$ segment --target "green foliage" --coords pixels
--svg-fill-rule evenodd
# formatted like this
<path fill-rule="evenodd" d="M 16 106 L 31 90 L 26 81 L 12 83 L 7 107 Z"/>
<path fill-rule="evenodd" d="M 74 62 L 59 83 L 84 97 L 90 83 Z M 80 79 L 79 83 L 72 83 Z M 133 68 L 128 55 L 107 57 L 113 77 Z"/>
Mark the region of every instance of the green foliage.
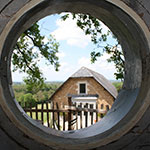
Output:
<path fill-rule="evenodd" d="M 65 21 L 69 16 L 73 17 L 71 18 L 76 20 L 76 22 L 77 26 L 84 31 L 85 35 L 89 35 L 91 36 L 91 40 L 96 46 L 95 50 L 91 52 L 91 61 L 93 64 L 96 60 L 97 62 L 97 58 L 103 55 L 104 52 L 105 52 L 110 55 L 109 59 L 106 61 L 111 62 L 113 62 L 114 63 L 116 68 L 116 73 L 113 75 L 115 75 L 117 80 L 119 79 L 123 80 L 124 76 L 124 60 L 123 53 L 120 47 L 119 42 L 110 30 L 109 29 L 107 33 L 103 33 L 101 23 L 99 20 L 89 15 L 81 14 L 77 14 L 71 13 L 73 14 L 66 14 L 60 18 Z M 109 44 L 107 39 L 109 35 L 113 35 L 111 36 L 116 39 L 117 43 L 114 45 Z M 102 46 L 102 43 L 105 43 L 103 42 L 107 43 L 106 46 Z M 100 51 L 99 47 L 103 49 L 103 51 Z"/>
<path fill-rule="evenodd" d="M 24 95 L 24 102 L 31 103 L 32 103 L 36 100 L 32 97 L 34 96 L 30 93 L 28 93 Z"/>
<path fill-rule="evenodd" d="M 44 85 L 37 93 L 33 94 L 28 92 L 27 87 L 29 85 L 21 84 L 18 85 L 14 84 L 13 87 L 14 91 L 16 100 L 22 104 L 23 107 L 26 101 L 28 107 L 31 102 L 32 106 L 33 106 L 37 103 L 39 103 L 47 101 L 50 97 L 57 89 L 58 88 L 59 88 L 62 83 L 63 82 L 52 82 L 50 83 L 45 83 Z"/>
<path fill-rule="evenodd" d="M 26 92 L 26 85 L 24 84 L 14 84 L 13 87 L 15 90 L 15 92 L 19 93 L 24 92 L 22 93 Z"/>
<path fill-rule="evenodd" d="M 44 82 L 45 78 L 44 78 L 42 73 L 37 63 L 40 61 L 40 57 L 45 59 L 47 65 L 53 65 L 54 67 L 57 72 L 60 65 L 59 66 L 58 57 L 55 55 L 58 53 L 59 43 L 55 41 L 57 40 L 51 35 L 49 37 L 49 39 L 48 39 L 40 34 L 40 31 L 38 23 L 35 23 L 27 30 L 23 33 L 22 33 L 17 42 L 15 46 L 14 51 L 12 57 L 13 71 L 19 70 L 20 72 L 24 72 L 28 75 L 24 80 L 24 81 L 27 86 L 27 88 L 28 92 L 35 93 L 41 88 L 44 86 Z"/>
<path fill-rule="evenodd" d="M 83 30 L 85 34 L 86 35 L 90 35 L 91 37 L 91 41 L 95 44 L 97 44 L 102 41 L 106 41 L 107 39 L 108 34 L 109 36 L 109 32 L 106 34 L 103 33 L 102 30 L 101 24 L 99 20 L 89 15 L 81 14 L 76 14 L 72 13 L 72 19 L 75 19 L 76 21 L 77 26 Z M 65 21 L 68 17 L 69 19 L 70 14 L 66 14 L 60 18 Z"/>
<path fill-rule="evenodd" d="M 124 82 L 113 82 L 112 84 L 115 86 L 118 92 L 122 89 L 123 83 Z"/>
<path fill-rule="evenodd" d="M 29 107 L 31 103 L 34 107 L 36 101 L 35 100 L 32 94 L 31 93 L 27 93 L 27 94 L 20 95 L 19 99 L 18 97 L 18 102 L 20 102 L 22 106 L 25 106 L 26 103 L 26 107 Z"/>
<path fill-rule="evenodd" d="M 44 85 L 44 79 L 42 79 L 40 80 L 41 77 L 37 78 L 34 76 L 29 76 L 25 78 L 24 81 L 26 84 L 27 92 L 29 92 L 33 94 L 36 94 Z"/>
<path fill-rule="evenodd" d="M 43 88 L 49 89 L 49 87 L 46 87 L 45 82 L 44 84 L 45 79 L 40 69 L 39 68 L 38 63 L 40 60 L 40 58 L 44 58 L 46 60 L 46 64 L 49 65 L 53 65 L 56 71 L 58 71 L 60 65 L 56 54 L 58 53 L 59 44 L 56 40 L 51 34 L 48 39 L 40 34 L 40 31 L 38 23 L 36 22 L 20 36 L 14 48 L 14 52 L 12 56 L 13 71 L 19 70 L 20 72 L 24 72 L 28 75 L 26 76 L 28 77 L 24 78 L 24 82 L 26 85 L 26 91 L 25 93 L 30 93 L 33 95 L 38 94 L 35 97 L 37 101 L 40 101 L 39 97 L 42 99 L 40 90 L 41 91 L 43 92 Z M 114 62 L 116 69 L 116 74 L 115 72 L 116 79 L 122 79 L 123 81 L 124 75 L 124 59 L 123 54 L 119 47 L 120 47 L 118 40 L 115 45 L 110 45 L 107 40 L 108 36 L 111 35 L 115 38 L 115 37 L 109 30 L 107 33 L 103 33 L 101 23 L 99 20 L 89 15 L 81 14 L 72 14 L 72 19 L 75 19 L 76 21 L 77 26 L 83 30 L 85 34 L 90 36 L 92 41 L 96 46 L 95 51 L 94 49 L 91 53 L 91 62 L 93 63 L 98 60 L 96 59 L 101 56 L 102 56 L 105 51 L 108 54 L 110 54 L 110 59 L 109 57 L 108 62 Z M 70 14 L 65 14 L 67 15 L 62 16 L 62 20 L 66 21 L 65 20 L 69 18 Z M 106 46 L 102 46 L 101 44 L 105 42 L 106 44 L 107 42 Z M 53 92 L 53 88 L 55 89 L 55 87 L 51 88 L 51 95 Z M 45 93 L 44 92 L 45 98 L 49 96 Z M 20 91 L 19 94 L 17 93 L 17 97 L 20 97 Z M 103 51 L 100 51 L 99 48 L 103 48 Z"/>
<path fill-rule="evenodd" d="M 35 94 L 34 93 L 34 98 L 35 98 L 37 102 L 44 101 L 45 100 L 45 96 L 41 90 L 39 91 Z"/>
<path fill-rule="evenodd" d="M 103 55 L 99 52 L 97 52 L 93 51 L 92 53 L 91 51 L 91 61 L 93 64 L 96 60 L 97 62 L 97 57 L 99 57 Z"/>
<path fill-rule="evenodd" d="M 110 54 L 109 60 L 108 58 L 107 61 L 109 62 L 113 62 L 115 65 L 116 69 L 116 73 L 113 74 L 115 75 L 117 80 L 119 79 L 123 80 L 124 78 L 124 62 L 125 64 L 124 59 L 123 52 L 118 48 L 119 46 L 119 44 L 113 45 L 115 46 L 110 46 L 108 43 L 107 46 L 104 47 L 104 51 L 109 54 Z"/>

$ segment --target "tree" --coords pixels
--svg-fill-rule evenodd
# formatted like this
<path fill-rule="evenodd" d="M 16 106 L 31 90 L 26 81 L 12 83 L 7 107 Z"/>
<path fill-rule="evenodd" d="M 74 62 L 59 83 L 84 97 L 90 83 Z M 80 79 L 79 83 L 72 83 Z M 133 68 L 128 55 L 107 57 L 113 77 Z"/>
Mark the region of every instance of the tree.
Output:
<path fill-rule="evenodd" d="M 48 65 L 53 65 L 54 67 L 57 72 L 60 65 L 58 59 L 59 58 L 55 55 L 58 53 L 59 44 L 56 40 L 51 34 L 48 39 L 40 34 L 40 31 L 38 23 L 37 22 L 34 24 L 28 29 L 23 33 L 22 33 L 17 42 L 14 48 L 14 51 L 12 57 L 13 71 L 19 70 L 20 72 L 24 72 L 28 75 L 25 79 L 24 77 L 24 82 L 26 83 L 28 92 L 35 93 L 41 88 L 43 87 L 45 78 L 44 78 L 42 73 L 38 66 L 37 62 L 40 61 L 39 57 L 45 58 L 47 66 Z"/>
<path fill-rule="evenodd" d="M 46 37 L 45 37 L 40 34 L 40 30 L 37 21 L 36 23 L 32 25 L 29 29 L 22 33 L 16 44 L 14 48 L 15 49 L 12 57 L 13 71 L 15 71 L 19 69 L 20 72 L 24 72 L 28 75 L 24 80 L 27 86 L 27 92 L 31 92 L 33 94 L 37 93 L 44 85 L 44 81 L 45 79 L 37 63 L 39 61 L 39 57 L 44 57 L 47 62 L 46 64 L 55 66 L 54 67 L 57 72 L 60 65 L 56 54 L 58 53 L 59 44 L 56 40 L 51 34 L 49 38 L 46 41 Z M 123 54 L 119 47 L 120 47 L 119 41 L 114 45 L 107 43 L 107 38 L 111 33 L 114 38 L 116 38 L 113 34 L 112 32 L 108 31 L 107 33 L 103 33 L 101 25 L 101 22 L 97 19 L 89 15 L 79 14 L 72 14 L 72 19 L 76 19 L 77 26 L 83 30 L 86 35 L 90 35 L 91 36 L 91 40 L 96 46 L 95 51 L 94 49 L 91 53 L 91 62 L 94 63 L 97 59 L 98 57 L 102 56 L 104 52 L 110 54 L 110 59 L 109 57 L 108 62 L 114 62 L 114 63 L 116 67 L 116 74 L 115 72 L 116 79 L 123 79 L 124 71 L 124 59 Z M 68 19 L 70 14 L 65 14 L 67 15 L 62 16 L 62 20 L 66 21 L 67 17 Z M 108 44 L 104 46 L 100 45 L 104 42 Z M 99 48 L 104 48 L 101 52 Z M 36 49 L 37 51 L 34 50 Z"/>
<path fill-rule="evenodd" d="M 18 100 L 17 101 L 21 103 L 21 106 L 25 107 L 23 106 L 29 107 L 30 105 L 34 106 L 36 103 L 36 101 L 31 93 L 27 93 L 25 94 L 20 96 Z"/>
<path fill-rule="evenodd" d="M 106 61 L 110 62 L 114 62 L 116 69 L 116 73 L 113 75 L 115 75 L 117 80 L 119 79 L 123 80 L 124 76 L 124 58 L 123 53 L 120 47 L 121 47 L 119 42 L 117 39 L 109 29 L 107 33 L 103 33 L 101 23 L 98 19 L 87 14 L 79 14 L 69 13 L 67 14 L 66 14 L 61 17 L 63 21 L 64 21 L 70 17 L 72 17 L 73 20 L 76 20 L 76 23 L 78 27 L 84 31 L 85 35 L 90 35 L 91 39 L 91 40 L 96 46 L 95 51 L 94 49 L 91 53 L 91 62 L 94 63 L 97 59 L 98 57 L 102 56 L 104 52 L 105 52 L 110 55 L 109 59 Z M 116 39 L 116 44 L 112 45 L 108 43 L 107 39 L 111 33 L 112 37 Z M 102 46 L 103 41 L 104 42 L 107 43 L 106 46 Z M 101 52 L 100 48 L 104 49 Z"/>

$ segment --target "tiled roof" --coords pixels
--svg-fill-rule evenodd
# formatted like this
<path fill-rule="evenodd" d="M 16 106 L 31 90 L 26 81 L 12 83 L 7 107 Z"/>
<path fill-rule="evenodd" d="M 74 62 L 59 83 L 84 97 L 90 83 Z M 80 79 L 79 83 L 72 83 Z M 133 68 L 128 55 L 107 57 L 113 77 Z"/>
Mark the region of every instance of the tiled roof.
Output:
<path fill-rule="evenodd" d="M 70 77 L 70 78 L 74 78 L 87 77 L 92 77 L 107 90 L 115 99 L 117 97 L 118 93 L 116 89 L 109 80 L 107 80 L 104 76 L 100 74 L 85 67 L 83 67 L 81 68 Z"/>

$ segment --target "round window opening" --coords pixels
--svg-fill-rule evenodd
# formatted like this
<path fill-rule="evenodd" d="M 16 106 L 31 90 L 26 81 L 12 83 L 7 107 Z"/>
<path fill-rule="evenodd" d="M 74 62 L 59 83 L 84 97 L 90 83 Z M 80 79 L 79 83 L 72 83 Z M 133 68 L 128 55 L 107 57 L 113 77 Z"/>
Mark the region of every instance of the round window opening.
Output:
<path fill-rule="evenodd" d="M 31 1 L 19 11 L 6 27 L 3 32 L 3 39 L 1 42 L 1 63 L 2 73 L 1 80 L 2 94 L 0 103 L 4 109 L 5 112 L 10 119 L 23 133 L 36 141 L 53 148 L 66 149 L 88 149 L 93 148 L 110 143 L 111 142 L 118 139 L 133 127 L 134 125 L 142 116 L 149 104 L 147 94 L 150 87 L 146 85 L 149 77 L 146 74 L 148 67 L 148 63 L 146 63 L 146 56 L 149 52 L 148 38 L 146 33 L 148 29 L 140 18 L 122 2 L 118 1 L 114 2 L 110 1 L 89 1 L 91 0 L 83 1 L 75 1 L 70 0 L 66 1 L 55 1 L 46 2 L 48 1 L 39 2 Z M 68 12 L 89 14 L 97 18 L 106 24 L 120 41 L 124 53 L 125 61 L 125 78 L 122 91 L 119 94 L 108 114 L 99 122 L 87 128 L 79 130 L 62 132 L 51 129 L 48 129 L 30 119 L 23 114 L 13 99 L 14 99 L 11 84 L 12 84 L 11 79 L 10 62 L 12 50 L 20 34 L 36 21 L 45 16 L 62 12 Z"/>
<path fill-rule="evenodd" d="M 101 21 L 87 14 L 80 14 L 63 13 L 59 14 L 55 14 L 44 18 L 35 23 L 29 28 L 21 34 L 16 43 L 12 56 L 11 67 L 13 71 L 12 76 L 14 94 L 17 101 L 27 114 L 29 116 L 33 119 L 44 125 L 44 126 L 63 131 L 72 130 L 76 130 L 84 128 L 94 124 L 102 119 L 110 109 L 122 87 L 124 70 L 124 59 L 122 50 L 118 40 L 113 34 L 108 27 L 104 25 Z M 115 80 L 116 78 L 120 81 Z"/>

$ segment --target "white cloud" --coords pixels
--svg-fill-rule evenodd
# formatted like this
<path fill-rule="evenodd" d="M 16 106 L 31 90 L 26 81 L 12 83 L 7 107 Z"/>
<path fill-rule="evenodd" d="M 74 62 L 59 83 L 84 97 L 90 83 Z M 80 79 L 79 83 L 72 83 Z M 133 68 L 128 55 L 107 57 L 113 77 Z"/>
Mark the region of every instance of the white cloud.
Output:
<path fill-rule="evenodd" d="M 22 82 L 24 77 L 28 76 L 24 73 L 20 73 L 18 70 L 14 72 L 12 72 L 12 81 L 15 82 Z M 12 69 L 11 68 L 11 70 L 12 70 Z"/>
<path fill-rule="evenodd" d="M 44 40 L 43 38 L 44 44 L 45 44 L 49 42 L 49 37 L 48 36 L 44 36 Z"/>
<path fill-rule="evenodd" d="M 76 46 L 81 48 L 85 48 L 88 44 L 90 41 L 90 36 L 85 35 L 83 31 L 78 27 L 77 28 L 76 21 L 71 19 L 72 18 L 69 18 L 65 21 L 60 20 L 62 19 L 58 19 L 56 22 L 56 24 L 58 28 L 53 32 L 52 31 L 52 35 L 54 35 L 57 40 L 66 40 L 67 44 L 72 46 Z"/>
<path fill-rule="evenodd" d="M 66 62 L 62 62 L 60 63 L 61 65 L 58 72 L 54 70 L 54 67 L 53 66 L 49 66 L 48 68 L 48 66 L 44 66 L 42 69 L 42 71 L 48 82 L 49 81 L 64 81 L 68 79 L 66 78 L 68 78 L 73 74 L 75 70 L 74 66 L 71 65 Z"/>
<path fill-rule="evenodd" d="M 83 66 L 93 70 L 94 71 L 98 72 L 103 75 L 108 79 L 114 79 L 114 77 L 115 67 L 113 63 L 108 63 L 107 60 L 109 57 L 109 55 L 105 53 L 104 55 L 99 58 L 98 59 L 94 64 L 91 64 L 90 59 L 91 58 L 83 57 L 78 60 L 78 64 L 81 68 Z"/>
<path fill-rule="evenodd" d="M 103 75 L 108 79 L 115 79 L 114 76 L 115 69 L 114 65 L 107 62 L 105 58 L 109 57 L 106 55 L 102 56 L 104 57 L 100 57 L 103 59 L 98 59 L 98 60 L 95 64 L 91 64 L 90 59 L 91 58 L 83 57 L 79 59 L 77 64 L 76 65 L 72 65 L 67 62 L 61 62 L 61 65 L 58 72 L 55 71 L 53 66 L 47 66 L 45 65 L 39 68 L 41 69 L 43 74 L 44 74 L 44 77 L 46 77 L 47 81 L 63 81 L 67 80 L 70 76 L 83 66 L 87 67 L 88 68 L 93 70 L 94 71 L 98 72 Z M 18 72 L 13 73 L 13 81 L 22 81 L 22 80 L 25 75 L 26 74 L 21 74 L 17 71 Z"/>
<path fill-rule="evenodd" d="M 67 55 L 63 52 L 59 52 L 55 55 L 60 58 L 63 58 Z"/>
<path fill-rule="evenodd" d="M 108 30 L 110 30 L 105 24 L 101 22 L 102 33 L 103 32 L 105 34 L 107 34 Z"/>
<path fill-rule="evenodd" d="M 115 68 L 113 64 L 107 63 L 106 59 L 109 57 L 107 54 L 105 54 L 96 61 L 96 63 L 91 65 L 90 58 L 84 56 L 76 59 L 76 65 L 75 62 L 75 57 L 73 52 L 72 55 L 72 62 L 69 62 L 70 58 L 68 61 L 66 55 L 69 56 L 69 52 L 64 53 L 64 51 L 60 51 L 57 55 L 60 59 L 60 65 L 61 63 L 60 70 L 60 71 L 57 72 L 55 71 L 53 66 L 47 66 L 46 67 L 45 62 L 41 57 L 37 58 L 40 60 L 40 68 L 42 71 L 44 75 L 47 79 L 47 81 L 56 81 L 60 80 L 63 81 L 67 79 L 69 77 L 75 72 L 83 66 L 93 70 L 102 74 L 107 78 L 110 79 L 114 79 L 114 76 Z M 53 34 L 56 39 L 57 40 L 61 41 L 62 40 L 66 40 L 66 43 L 69 45 L 79 47 L 78 49 L 81 48 L 86 48 L 90 41 L 91 43 L 90 36 L 85 35 L 83 31 L 79 28 L 76 25 L 76 21 L 70 18 L 65 21 L 62 21 L 59 19 L 56 21 L 57 29 L 51 33 Z M 18 72 L 14 73 L 13 74 L 13 80 L 16 81 L 21 81 L 23 76 L 25 76 L 25 74 L 21 74 Z M 102 23 L 103 31 L 106 33 L 108 30 L 108 28 L 104 25 Z M 48 42 L 48 37 L 45 37 L 44 41 L 45 43 Z M 34 48 L 34 52 L 38 49 Z M 61 48 L 64 50 L 65 48 L 66 47 Z M 78 50 L 77 53 L 80 53 Z"/>
<path fill-rule="evenodd" d="M 115 79 L 114 76 L 115 68 L 114 64 L 110 63 L 108 63 L 106 59 L 110 56 L 106 53 L 101 57 L 93 64 L 91 64 L 90 59 L 89 57 L 81 57 L 77 62 L 77 64 L 73 65 L 66 61 L 67 62 L 61 61 L 60 63 L 61 65 L 58 72 L 57 73 L 52 65 L 50 66 L 44 65 L 40 66 L 40 70 L 41 68 L 43 75 L 44 73 L 44 77 L 46 77 L 47 81 L 63 81 L 67 80 L 70 76 L 83 66 L 93 70 L 94 71 L 98 72 L 103 75 L 108 79 Z M 13 73 L 13 81 L 22 81 L 23 77 L 27 74 L 21 74 L 17 71 L 18 72 Z M 63 53 L 59 55 L 64 55 Z"/>

